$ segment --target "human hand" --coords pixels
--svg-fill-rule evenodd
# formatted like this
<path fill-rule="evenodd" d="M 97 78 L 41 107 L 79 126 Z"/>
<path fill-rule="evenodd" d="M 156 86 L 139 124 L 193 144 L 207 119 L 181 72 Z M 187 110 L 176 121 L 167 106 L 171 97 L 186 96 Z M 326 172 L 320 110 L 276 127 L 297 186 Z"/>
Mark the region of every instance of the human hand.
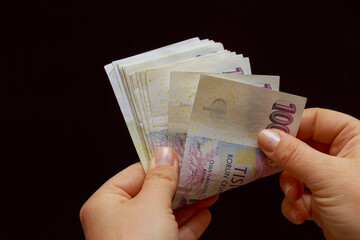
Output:
<path fill-rule="evenodd" d="M 89 240 L 113 240 L 117 239 L 126 240 L 151 239 L 162 240 L 169 240 L 176 239 L 187 240 L 198 239 L 205 230 L 210 222 L 211 216 L 207 208 L 216 202 L 218 195 L 195 203 L 186 207 L 177 210 L 173 212 L 171 208 L 172 199 L 177 188 L 178 176 L 178 160 L 175 152 L 169 148 L 160 148 L 155 157 L 151 161 L 146 175 L 140 163 L 134 164 L 119 173 L 109 180 L 93 194 L 90 198 L 83 206 L 80 212 L 80 217 L 86 239 Z"/>
<path fill-rule="evenodd" d="M 275 130 L 263 130 L 259 135 L 259 145 L 262 151 L 272 160 L 284 169 L 280 177 L 280 184 L 285 195 L 282 205 L 282 212 L 287 219 L 296 224 L 302 224 L 306 219 L 315 221 L 322 229 L 326 239 L 333 239 L 350 240 L 360 239 L 360 121 L 348 115 L 330 110 L 320 109 L 305 109 L 298 133 L 297 139 L 281 131 Z M 303 190 L 307 188 L 311 191 Z"/>

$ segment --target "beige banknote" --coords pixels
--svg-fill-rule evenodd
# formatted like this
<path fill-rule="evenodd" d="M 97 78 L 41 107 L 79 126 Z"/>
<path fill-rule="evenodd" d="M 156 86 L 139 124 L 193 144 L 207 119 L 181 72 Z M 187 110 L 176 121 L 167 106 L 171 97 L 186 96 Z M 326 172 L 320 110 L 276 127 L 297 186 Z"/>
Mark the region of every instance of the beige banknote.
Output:
<path fill-rule="evenodd" d="M 190 118 L 193 105 L 201 74 L 202 73 L 188 72 L 172 72 L 171 75 L 170 89 L 169 104 L 168 136 L 168 146 L 172 147 L 176 152 L 180 160 L 182 159 L 185 146 L 186 135 L 189 127 Z M 245 83 L 278 91 L 279 89 L 279 76 L 270 76 L 248 75 L 223 73 L 217 74 L 206 73 L 207 75 L 212 76 L 219 77 L 233 81 Z M 246 69 L 244 73 L 249 74 Z"/>
<path fill-rule="evenodd" d="M 212 76 L 202 75 L 200 79 L 194 102 L 187 133 L 184 155 L 182 161 L 178 187 L 173 203 L 173 207 L 177 208 L 207 197 L 238 187 L 255 180 L 278 172 L 280 168 L 267 159 L 259 149 L 257 143 L 257 135 L 262 129 L 271 128 L 280 129 L 295 136 L 297 132 L 306 102 L 305 98 L 293 95 Z"/>

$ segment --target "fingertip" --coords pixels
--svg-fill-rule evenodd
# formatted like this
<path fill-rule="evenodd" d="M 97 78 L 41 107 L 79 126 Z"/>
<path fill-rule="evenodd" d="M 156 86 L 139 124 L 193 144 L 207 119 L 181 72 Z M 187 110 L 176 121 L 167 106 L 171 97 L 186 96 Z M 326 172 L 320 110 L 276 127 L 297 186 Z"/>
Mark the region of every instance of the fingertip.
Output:
<path fill-rule="evenodd" d="M 296 201 L 302 197 L 304 193 L 304 190 L 303 183 L 299 180 L 287 172 L 285 170 L 280 176 L 279 183 L 280 181 L 280 186 L 286 198 L 290 201 Z"/>
<path fill-rule="evenodd" d="M 209 209 L 205 209 L 204 213 L 206 218 L 208 219 L 208 224 L 206 225 L 209 225 L 211 221 L 212 217 L 211 211 Z"/>
<path fill-rule="evenodd" d="M 307 214 L 305 209 L 301 209 L 298 213 L 296 220 L 297 223 L 295 224 L 303 224 L 307 219 Z"/>
<path fill-rule="evenodd" d="M 145 201 L 149 201 L 149 199 L 153 199 L 157 207 L 171 207 L 172 199 L 176 191 L 178 183 L 178 159 L 176 153 L 170 148 L 166 147 L 162 147 L 158 149 L 155 155 L 150 162 L 148 170 L 146 174 L 145 180 L 141 190 L 137 198 L 141 199 Z"/>
<path fill-rule="evenodd" d="M 212 215 L 209 209 L 206 208 L 204 209 L 200 211 L 199 210 L 199 214 L 203 220 L 204 232 L 205 230 L 209 225 L 211 221 L 212 217 Z"/>
<path fill-rule="evenodd" d="M 196 214 L 200 214 L 203 215 L 203 218 L 210 223 L 212 215 L 211 214 L 210 210 L 206 208 L 205 208 L 201 210 Z"/>
<path fill-rule="evenodd" d="M 184 224 L 179 228 L 180 239 L 199 239 L 210 223 L 211 219 L 211 214 L 209 210 L 207 209 L 203 209 L 199 211 L 193 216 Z"/>
<path fill-rule="evenodd" d="M 166 166 L 170 167 L 176 165 L 177 165 L 177 155 L 175 152 L 175 151 L 168 147 L 162 147 L 158 149 L 155 155 L 155 161 L 154 161 L 156 166 Z"/>
<path fill-rule="evenodd" d="M 183 225 L 180 227 L 179 231 L 180 235 L 180 239 L 199 239 L 209 225 L 211 220 L 211 214 L 209 210 L 205 208 L 199 211 L 193 216 Z"/>
<path fill-rule="evenodd" d="M 294 210 L 295 214 L 291 217 L 293 217 L 293 221 L 292 222 L 297 225 L 299 225 L 303 224 L 306 220 L 306 211 L 303 209 L 301 208 L 297 210 Z"/>
<path fill-rule="evenodd" d="M 281 138 L 279 134 L 276 130 L 272 129 L 265 129 L 260 132 L 258 138 L 259 147 L 265 152 L 273 152 L 276 148 L 280 142 Z"/>
<path fill-rule="evenodd" d="M 211 200 L 207 201 L 206 200 L 208 199 L 205 199 L 196 203 L 192 204 L 176 210 L 174 212 L 175 218 L 176 216 L 176 221 L 178 222 L 179 226 L 180 227 L 191 218 L 195 215 L 197 215 L 197 214 L 205 209 L 206 209 L 214 203 L 214 198 L 207 198 Z"/>
<path fill-rule="evenodd" d="M 218 201 L 219 197 L 219 194 L 216 194 L 216 195 L 209 197 L 205 199 L 203 199 L 207 202 L 207 206 L 205 207 L 208 207 L 214 204 Z"/>
<path fill-rule="evenodd" d="M 210 211 L 207 208 L 211 206 L 218 200 L 220 194 L 216 194 L 218 195 L 215 195 L 199 201 L 195 203 L 188 205 L 174 211 L 174 214 L 178 223 L 180 227 L 192 217 L 205 209 L 207 209 L 208 210 L 210 215 L 210 219 L 211 219 L 211 215 Z"/>
<path fill-rule="evenodd" d="M 307 213 L 305 207 L 301 205 L 301 202 L 299 201 L 292 202 L 284 198 L 282 203 L 281 210 L 285 218 L 286 218 L 291 222 L 298 225 L 304 223 L 306 219 L 307 215 Z"/>
<path fill-rule="evenodd" d="M 214 203 L 215 203 L 219 200 L 219 196 L 221 195 L 217 194 L 211 197 L 215 198 L 214 199 Z"/>
<path fill-rule="evenodd" d="M 219 197 L 219 194 L 212 196 L 205 199 L 199 201 L 193 204 L 198 208 L 207 208 L 211 206 L 216 203 Z"/>
<path fill-rule="evenodd" d="M 290 201 L 296 201 L 300 199 L 303 195 L 304 190 L 295 185 L 293 185 L 288 191 L 286 195 L 286 198 Z"/>

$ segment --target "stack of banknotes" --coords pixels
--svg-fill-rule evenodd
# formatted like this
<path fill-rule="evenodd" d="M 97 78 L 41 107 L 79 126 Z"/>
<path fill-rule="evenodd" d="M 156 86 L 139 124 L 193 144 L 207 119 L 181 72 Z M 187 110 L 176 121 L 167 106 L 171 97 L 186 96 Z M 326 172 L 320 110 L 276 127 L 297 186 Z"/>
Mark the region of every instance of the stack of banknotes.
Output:
<path fill-rule="evenodd" d="M 191 203 L 237 187 L 280 171 L 279 167 L 266 158 L 257 146 L 257 136 L 262 129 L 271 128 L 279 129 L 296 136 L 307 98 L 279 92 L 279 76 L 251 75 L 249 59 L 240 54 L 226 50 L 221 43 L 206 39 L 193 38 L 127 58 L 115 61 L 105 66 L 106 71 L 128 128 L 136 150 L 146 172 L 150 160 L 158 148 L 165 146 L 172 147 L 177 153 L 179 160 L 179 183 L 173 202 L 174 209 L 187 205 Z"/>

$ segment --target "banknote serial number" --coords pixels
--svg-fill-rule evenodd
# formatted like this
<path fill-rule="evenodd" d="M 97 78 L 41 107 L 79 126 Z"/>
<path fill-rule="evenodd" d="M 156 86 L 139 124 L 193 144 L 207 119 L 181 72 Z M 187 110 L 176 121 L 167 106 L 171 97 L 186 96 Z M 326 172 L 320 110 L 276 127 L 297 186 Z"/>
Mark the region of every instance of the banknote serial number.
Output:
<path fill-rule="evenodd" d="M 278 129 L 283 131 L 287 133 L 290 133 L 290 129 L 288 127 L 293 121 L 294 120 L 292 115 L 296 112 L 296 108 L 295 104 L 289 103 L 283 103 L 275 102 L 272 107 L 273 112 L 270 114 L 269 118 L 271 122 L 266 128 L 269 129 Z"/>

